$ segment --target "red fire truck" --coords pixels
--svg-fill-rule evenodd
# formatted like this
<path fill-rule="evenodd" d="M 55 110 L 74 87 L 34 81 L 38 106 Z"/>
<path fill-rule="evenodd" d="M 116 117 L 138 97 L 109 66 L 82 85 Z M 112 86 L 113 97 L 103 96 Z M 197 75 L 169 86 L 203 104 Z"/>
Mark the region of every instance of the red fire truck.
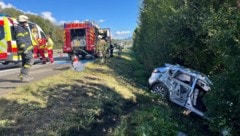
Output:
<path fill-rule="evenodd" d="M 18 50 L 16 40 L 15 38 L 14 27 L 18 23 L 16 19 L 4 14 L 0 14 L 0 63 L 4 64 L 13 63 L 17 63 L 21 62 L 21 55 L 18 54 Z M 45 34 L 41 28 L 36 24 L 35 23 L 29 22 L 30 30 L 33 25 L 34 25 L 37 27 L 37 31 L 41 42 L 39 44 L 43 45 L 46 44 L 46 38 Z M 34 53 L 34 57 L 35 59 L 39 59 L 39 57 L 38 46 L 35 46 L 33 53 Z"/>
<path fill-rule="evenodd" d="M 71 23 L 65 23 L 64 26 L 64 40 L 63 51 L 64 53 L 68 53 L 69 55 L 70 56 L 74 54 L 78 56 L 80 56 L 80 54 L 83 58 L 87 55 L 95 56 L 96 57 L 98 56 L 98 52 L 96 47 L 98 40 L 100 34 L 102 38 L 103 37 L 104 37 L 110 41 L 110 29 L 106 28 L 102 29 L 95 23 L 91 21 L 83 21 L 85 22 Z"/>

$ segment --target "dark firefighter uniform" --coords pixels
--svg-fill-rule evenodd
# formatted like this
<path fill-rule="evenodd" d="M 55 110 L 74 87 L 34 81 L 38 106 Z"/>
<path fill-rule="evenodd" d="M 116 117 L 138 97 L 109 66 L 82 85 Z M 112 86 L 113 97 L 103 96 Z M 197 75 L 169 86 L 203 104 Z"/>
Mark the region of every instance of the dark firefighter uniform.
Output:
<path fill-rule="evenodd" d="M 32 49 L 33 51 L 33 45 L 31 37 L 31 34 L 29 30 L 29 26 L 25 26 L 25 25 L 20 24 L 15 27 L 15 30 L 16 38 L 18 49 L 18 53 L 21 55 L 22 59 L 22 68 L 20 72 L 19 78 L 22 79 L 27 77 L 30 69 L 33 64 L 34 60 L 33 59 L 33 54 Z"/>

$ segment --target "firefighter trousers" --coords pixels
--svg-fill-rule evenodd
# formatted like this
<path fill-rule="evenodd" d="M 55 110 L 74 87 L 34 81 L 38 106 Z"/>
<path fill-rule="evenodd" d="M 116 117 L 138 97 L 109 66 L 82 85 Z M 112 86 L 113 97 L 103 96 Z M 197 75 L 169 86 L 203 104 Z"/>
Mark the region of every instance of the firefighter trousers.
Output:
<path fill-rule="evenodd" d="M 42 59 L 42 63 L 45 64 L 46 64 L 45 50 L 46 49 L 39 49 L 39 53 Z"/>
<path fill-rule="evenodd" d="M 52 49 L 48 49 L 48 57 L 51 63 L 54 63 L 53 54 L 53 50 Z"/>
<path fill-rule="evenodd" d="M 34 60 L 32 56 L 34 54 L 30 53 L 28 54 L 21 54 L 22 58 L 22 67 L 20 72 L 20 76 L 28 76 L 29 71 L 32 66 L 34 62 Z"/>

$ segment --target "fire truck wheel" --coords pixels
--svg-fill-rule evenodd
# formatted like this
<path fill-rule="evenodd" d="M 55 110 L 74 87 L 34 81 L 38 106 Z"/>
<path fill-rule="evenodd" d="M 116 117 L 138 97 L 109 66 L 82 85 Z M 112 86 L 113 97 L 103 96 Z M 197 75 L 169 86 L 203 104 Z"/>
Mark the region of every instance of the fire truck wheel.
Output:
<path fill-rule="evenodd" d="M 90 59 L 92 60 L 95 59 L 94 55 L 91 55 Z"/>
<path fill-rule="evenodd" d="M 99 58 L 100 57 L 98 53 L 97 53 L 93 55 L 95 58 Z"/>
<path fill-rule="evenodd" d="M 83 54 L 81 55 L 83 60 L 84 58 L 85 60 L 86 55 L 87 54 Z"/>

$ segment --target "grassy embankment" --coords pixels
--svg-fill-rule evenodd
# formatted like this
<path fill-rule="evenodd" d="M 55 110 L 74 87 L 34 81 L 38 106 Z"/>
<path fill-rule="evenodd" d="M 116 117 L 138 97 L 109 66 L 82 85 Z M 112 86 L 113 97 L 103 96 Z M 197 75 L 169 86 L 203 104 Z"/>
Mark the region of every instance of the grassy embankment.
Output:
<path fill-rule="evenodd" d="M 149 94 L 145 87 L 147 82 L 146 75 L 151 73 L 142 70 L 140 65 L 132 58 L 130 50 L 125 49 L 121 59 L 117 58 L 109 58 L 106 64 L 102 65 L 97 61 L 87 64 L 84 71 L 78 72 L 68 70 L 58 75 L 46 79 L 37 83 L 33 83 L 24 87 L 17 88 L 16 90 L 0 98 L 0 135 L 60 135 L 144 135 L 176 135 L 177 131 L 180 130 L 191 135 L 197 134 L 205 134 L 201 129 L 201 125 L 197 125 L 195 118 L 186 117 L 181 114 L 182 109 L 163 101 L 156 96 Z M 202 122 L 198 120 L 196 121 L 201 123 Z"/>

